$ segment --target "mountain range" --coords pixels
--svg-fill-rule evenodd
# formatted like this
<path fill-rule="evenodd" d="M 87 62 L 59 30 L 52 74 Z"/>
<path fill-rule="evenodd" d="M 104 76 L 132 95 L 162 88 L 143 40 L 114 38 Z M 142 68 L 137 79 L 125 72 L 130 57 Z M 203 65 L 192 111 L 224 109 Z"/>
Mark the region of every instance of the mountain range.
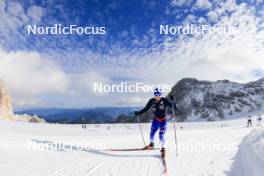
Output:
<path fill-rule="evenodd" d="M 192 78 L 186 78 L 181 80 L 173 87 L 171 91 L 167 96 L 167 98 L 172 95 L 177 105 L 177 109 L 176 113 L 177 121 L 193 121 L 209 121 L 226 120 L 239 118 L 247 116 L 251 116 L 259 114 L 264 112 L 264 78 L 255 81 L 241 84 L 243 83 L 232 82 L 228 80 L 208 81 L 200 81 L 196 79 Z M 144 114 L 142 114 L 140 118 L 142 122 L 149 122 L 153 118 L 153 114 L 150 110 Z M 136 119 L 125 115 L 123 115 L 118 118 L 118 122 L 130 122 L 133 118 L 132 122 L 136 122 Z"/>
<path fill-rule="evenodd" d="M 17 114 L 25 114 L 36 115 L 41 118 L 45 119 L 46 122 L 53 123 L 70 123 L 74 124 L 93 123 L 112 123 L 116 122 L 116 119 L 119 115 L 124 114 L 128 114 L 135 110 L 137 108 L 135 107 L 97 107 L 99 108 L 81 109 L 75 109 L 53 108 L 43 108 L 27 109 L 16 111 Z"/>
<path fill-rule="evenodd" d="M 191 78 L 187 78 L 180 81 L 172 88 L 172 90 L 169 94 L 174 96 L 178 107 L 178 121 L 212 121 L 230 119 L 238 118 L 243 116 L 254 115 L 264 112 L 263 104 L 264 102 L 264 78 L 253 82 L 244 83 L 244 84 L 228 81 L 230 80 L 220 80 L 215 82 L 209 81 L 199 81 L 196 79 Z"/>
<path fill-rule="evenodd" d="M 173 96 L 178 107 L 176 113 L 177 117 L 177 121 L 213 121 L 234 119 L 251 115 L 256 115 L 264 112 L 263 101 L 264 103 L 264 78 L 252 82 L 242 83 L 233 82 L 228 80 L 208 81 L 202 81 L 192 78 L 185 78 L 176 83 L 167 97 L 171 95 Z M 133 111 L 140 109 L 140 107 L 101 107 L 103 108 L 80 109 L 32 109 L 15 112 L 19 114 L 25 114 L 36 115 L 43 118 L 48 122 L 57 123 L 124 123 L 137 122 L 134 116 Z M 142 122 L 149 122 L 154 117 L 150 109 L 149 111 L 141 115 L 140 118 Z"/>

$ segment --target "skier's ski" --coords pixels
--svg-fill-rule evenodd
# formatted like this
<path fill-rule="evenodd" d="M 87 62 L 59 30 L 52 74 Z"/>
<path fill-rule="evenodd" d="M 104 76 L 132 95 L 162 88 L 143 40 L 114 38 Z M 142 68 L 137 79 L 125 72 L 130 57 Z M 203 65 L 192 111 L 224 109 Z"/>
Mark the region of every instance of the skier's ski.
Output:
<path fill-rule="evenodd" d="M 110 151 L 141 151 L 154 150 L 159 150 L 159 148 L 153 148 L 149 149 L 143 148 L 131 148 L 127 149 L 110 149 Z"/>
<path fill-rule="evenodd" d="M 167 173 L 167 168 L 165 156 L 165 155 L 166 154 L 161 152 L 161 156 L 160 157 L 162 162 L 163 170 L 163 176 L 168 176 Z"/>
<path fill-rule="evenodd" d="M 167 173 L 167 167 L 165 157 L 162 157 L 161 155 L 161 159 L 163 167 L 163 176 L 168 176 Z"/>

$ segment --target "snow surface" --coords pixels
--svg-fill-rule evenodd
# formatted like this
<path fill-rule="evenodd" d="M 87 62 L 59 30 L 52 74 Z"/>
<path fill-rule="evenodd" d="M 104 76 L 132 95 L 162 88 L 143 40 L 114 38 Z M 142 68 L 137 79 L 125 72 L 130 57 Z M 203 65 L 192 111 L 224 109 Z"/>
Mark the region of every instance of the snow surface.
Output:
<path fill-rule="evenodd" d="M 158 150 L 150 151 L 130 151 L 124 152 L 108 151 L 103 149 L 118 148 L 134 148 L 143 147 L 139 129 L 137 124 L 126 124 L 98 125 L 87 125 L 87 129 L 82 129 L 80 125 L 40 124 L 31 123 L 15 122 L 0 120 L 0 175 L 9 176 L 120 176 L 158 176 L 162 175 L 162 165 L 159 157 L 160 153 Z M 178 156 L 176 157 L 174 146 L 174 141 L 173 124 L 169 124 L 168 130 L 166 136 L 167 142 L 167 163 L 169 176 L 221 176 L 223 175 L 258 176 L 262 175 L 257 171 L 263 171 L 263 160 L 264 156 L 263 151 L 264 146 L 263 137 L 264 135 L 263 128 L 257 127 L 253 127 L 254 131 L 250 135 L 255 137 L 250 141 L 247 136 L 253 128 L 246 128 L 246 119 L 219 122 L 177 123 Z M 147 143 L 150 124 L 143 124 L 144 136 Z M 78 149 L 78 145 L 98 148 L 101 150 Z M 52 146 L 41 151 L 35 147 Z M 66 149 L 53 145 L 58 143 L 62 144 Z M 249 172 L 243 172 L 248 169 L 252 170 Z M 158 147 L 158 133 L 156 137 Z M 67 150 L 71 146 L 72 150 Z M 242 160 L 246 162 L 236 162 Z"/>
<path fill-rule="evenodd" d="M 245 137 L 239 147 L 238 153 L 236 154 L 235 161 L 231 170 L 230 175 L 241 176 L 251 176 L 249 175 L 256 176 L 262 176 L 264 173 L 264 132 L 262 128 L 262 130 L 258 130 L 254 129 L 248 136 Z"/>

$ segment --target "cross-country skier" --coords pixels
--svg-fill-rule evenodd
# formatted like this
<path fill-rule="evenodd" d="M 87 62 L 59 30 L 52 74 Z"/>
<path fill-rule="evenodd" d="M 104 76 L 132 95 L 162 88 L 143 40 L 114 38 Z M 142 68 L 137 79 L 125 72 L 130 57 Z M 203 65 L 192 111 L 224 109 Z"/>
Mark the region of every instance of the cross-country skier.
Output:
<path fill-rule="evenodd" d="M 252 119 L 251 115 L 248 115 L 248 118 L 247 127 L 251 126 L 252 128 Z"/>
<path fill-rule="evenodd" d="M 169 100 L 163 97 L 161 97 L 161 91 L 157 88 L 155 89 L 154 90 L 154 98 L 151 98 L 143 109 L 139 111 L 135 111 L 135 115 L 140 115 L 145 112 L 151 109 L 154 114 L 155 117 L 154 118 L 152 121 L 150 136 L 150 144 L 144 148 L 147 149 L 152 149 L 154 146 L 154 138 L 155 134 L 159 128 L 159 137 L 161 144 L 161 154 L 163 158 L 165 155 L 165 150 L 164 146 L 165 142 L 164 136 L 166 131 L 167 125 L 166 112 L 166 108 L 168 107 L 172 108 L 173 105 L 174 110 L 176 110 L 176 106 L 175 103 L 170 102 Z"/>

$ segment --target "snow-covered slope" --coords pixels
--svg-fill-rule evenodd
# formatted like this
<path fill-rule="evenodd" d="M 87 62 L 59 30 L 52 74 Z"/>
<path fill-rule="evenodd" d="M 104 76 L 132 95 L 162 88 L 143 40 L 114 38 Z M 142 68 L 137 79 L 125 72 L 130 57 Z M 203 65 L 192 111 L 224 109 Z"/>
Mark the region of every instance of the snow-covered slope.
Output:
<path fill-rule="evenodd" d="M 239 147 L 238 153 L 236 155 L 234 164 L 230 173 L 230 176 L 262 176 L 264 173 L 264 130 L 262 129 L 257 129 L 259 130 L 254 129 L 249 135 L 244 138 L 240 146 Z"/>
<path fill-rule="evenodd" d="M 97 176 L 157 176 L 162 175 L 162 165 L 159 156 L 159 150 L 149 151 L 141 151 L 119 152 L 99 150 L 88 150 L 92 148 L 102 149 L 117 148 L 127 148 L 142 147 L 143 145 L 137 124 L 127 124 L 97 125 L 87 125 L 87 129 L 82 129 L 80 125 L 39 124 L 15 122 L 0 120 L 0 175 L 11 176 Z M 173 124 L 170 124 L 166 136 L 167 142 L 167 155 L 168 175 L 173 176 L 192 176 L 209 175 L 220 176 L 229 174 L 237 152 L 237 148 L 243 138 L 250 132 L 251 128 L 245 128 L 246 119 L 221 122 L 181 123 L 177 124 L 177 133 L 179 156 L 175 157 L 174 142 Z M 143 124 L 143 130 L 146 141 L 149 133 L 150 124 Z M 80 147 L 86 147 L 86 149 Z"/>

